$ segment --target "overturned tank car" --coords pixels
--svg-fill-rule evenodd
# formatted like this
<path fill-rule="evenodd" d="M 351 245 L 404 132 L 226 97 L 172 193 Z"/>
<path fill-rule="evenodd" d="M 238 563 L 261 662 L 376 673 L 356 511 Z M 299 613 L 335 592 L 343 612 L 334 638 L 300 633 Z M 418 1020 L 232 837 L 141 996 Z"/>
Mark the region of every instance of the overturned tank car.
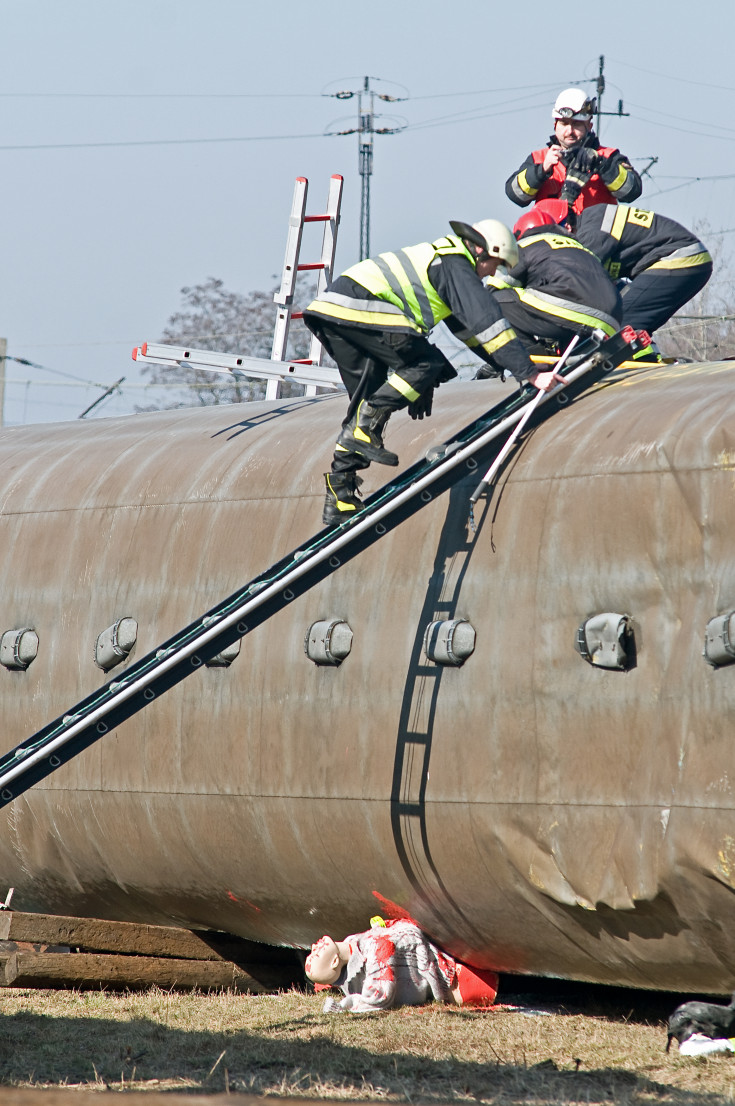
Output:
<path fill-rule="evenodd" d="M 665 366 L 615 375 L 559 410 L 527 436 L 468 525 L 472 474 L 265 623 L 226 654 L 202 668 L 0 811 L 0 882 L 15 887 L 14 908 L 215 929 L 272 944 L 305 946 L 326 931 L 338 936 L 364 928 L 373 913 L 409 912 L 449 952 L 478 967 L 653 988 L 725 992 L 735 987 L 735 783 L 728 721 L 735 711 L 735 368 L 726 363 Z M 0 719 L 3 745 L 10 749 L 318 530 L 325 470 L 345 405 L 340 395 L 9 429 L 0 432 Z M 392 418 L 388 442 L 407 465 L 507 392 L 511 386 L 476 381 L 441 387 L 431 421 Z M 386 470 L 371 466 L 367 484 L 377 487 Z"/>

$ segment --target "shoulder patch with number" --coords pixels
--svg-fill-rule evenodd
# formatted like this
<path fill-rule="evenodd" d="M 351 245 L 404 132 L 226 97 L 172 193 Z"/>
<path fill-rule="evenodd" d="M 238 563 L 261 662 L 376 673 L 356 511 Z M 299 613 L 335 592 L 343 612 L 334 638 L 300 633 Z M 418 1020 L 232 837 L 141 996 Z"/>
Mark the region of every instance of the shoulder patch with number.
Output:
<path fill-rule="evenodd" d="M 591 254 L 593 252 L 573 238 L 565 236 L 542 232 L 519 240 L 518 245 L 520 249 L 542 242 L 546 243 L 551 249 L 564 249 L 569 248 L 578 249 Z"/>
<path fill-rule="evenodd" d="M 654 212 L 642 209 L 631 207 L 628 212 L 627 222 L 643 227 L 651 228 L 654 216 Z"/>

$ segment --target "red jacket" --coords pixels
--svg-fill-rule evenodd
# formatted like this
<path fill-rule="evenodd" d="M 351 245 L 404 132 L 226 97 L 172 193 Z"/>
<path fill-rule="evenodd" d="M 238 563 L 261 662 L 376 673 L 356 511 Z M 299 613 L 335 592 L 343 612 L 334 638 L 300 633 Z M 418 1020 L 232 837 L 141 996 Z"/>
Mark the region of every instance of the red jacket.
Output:
<path fill-rule="evenodd" d="M 630 203 L 642 194 L 642 180 L 627 159 L 615 148 L 599 146 L 596 138 L 593 134 L 585 143 L 586 147 L 595 151 L 603 161 L 600 171 L 592 175 L 572 204 L 573 210 L 579 213 L 585 208 L 600 204 Z M 559 198 L 567 173 L 567 167 L 561 160 L 555 164 L 550 172 L 544 172 L 542 165 L 550 145 L 559 143 L 553 135 L 546 147 L 533 151 L 517 172 L 506 181 L 506 193 L 511 200 L 520 206 L 527 206 L 542 199 Z"/>

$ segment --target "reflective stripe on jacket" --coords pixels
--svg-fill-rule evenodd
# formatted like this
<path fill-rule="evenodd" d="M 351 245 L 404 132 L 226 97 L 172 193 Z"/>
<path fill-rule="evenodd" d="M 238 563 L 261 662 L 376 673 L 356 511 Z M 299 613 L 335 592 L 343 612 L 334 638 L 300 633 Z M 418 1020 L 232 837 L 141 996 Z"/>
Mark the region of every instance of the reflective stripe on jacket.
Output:
<path fill-rule="evenodd" d="M 475 260 L 458 236 L 450 235 L 431 243 L 425 242 L 359 262 L 341 274 L 367 290 L 376 299 L 362 300 L 326 291 L 308 306 L 307 311 L 342 321 L 389 328 L 396 326 L 408 327 L 425 335 L 451 313 L 451 309 L 439 295 L 428 277 L 428 268 L 437 257 L 457 255 L 467 258 L 474 268 Z"/>
<path fill-rule="evenodd" d="M 531 228 L 518 238 L 519 261 L 509 274 L 520 282 L 523 290 L 548 301 L 548 306 L 533 304 L 530 295 L 520 295 L 521 300 L 550 313 L 587 325 L 599 325 L 610 334 L 617 329 L 616 321 L 622 319 L 622 306 L 618 292 L 597 256 L 582 243 L 568 234 L 560 227 L 549 226 L 542 229 Z M 580 316 L 587 316 L 599 322 L 590 324 Z"/>
<path fill-rule="evenodd" d="M 597 254 L 612 277 L 633 278 L 645 270 L 665 270 L 693 268 L 711 263 L 711 257 L 705 246 L 697 237 L 676 221 L 647 210 L 628 205 L 620 205 L 615 208 L 585 210 L 578 219 L 576 231 L 577 239 Z"/>
<path fill-rule="evenodd" d="M 582 305 L 550 294 L 539 289 L 514 288 L 513 292 L 518 295 L 519 299 L 528 306 L 563 321 L 570 322 L 593 329 L 601 329 L 609 336 L 617 332 L 621 323 L 613 316 L 587 305 Z"/>

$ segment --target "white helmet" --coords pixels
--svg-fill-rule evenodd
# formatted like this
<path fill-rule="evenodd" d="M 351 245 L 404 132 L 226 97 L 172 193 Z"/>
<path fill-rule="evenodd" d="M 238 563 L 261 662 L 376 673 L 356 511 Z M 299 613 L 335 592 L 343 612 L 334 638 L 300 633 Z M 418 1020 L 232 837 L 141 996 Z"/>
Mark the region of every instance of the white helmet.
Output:
<path fill-rule="evenodd" d="M 496 258 L 510 268 L 516 264 L 519 256 L 517 242 L 510 228 L 498 220 L 492 219 L 484 219 L 472 225 L 457 221 L 450 221 L 450 225 L 457 235 L 483 248 L 490 258 Z"/>
<path fill-rule="evenodd" d="M 582 88 L 569 88 L 560 93 L 555 102 L 552 114 L 552 118 L 555 122 L 560 120 L 567 121 L 584 121 L 589 120 L 596 110 L 596 98 L 587 96 Z"/>

